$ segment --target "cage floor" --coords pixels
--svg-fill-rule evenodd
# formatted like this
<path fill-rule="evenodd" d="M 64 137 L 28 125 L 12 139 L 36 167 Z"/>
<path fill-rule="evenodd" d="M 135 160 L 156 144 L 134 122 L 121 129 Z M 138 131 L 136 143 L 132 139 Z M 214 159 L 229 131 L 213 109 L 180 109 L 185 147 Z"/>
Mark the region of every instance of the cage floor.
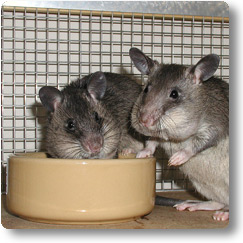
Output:
<path fill-rule="evenodd" d="M 118 224 L 98 225 L 61 225 L 47 224 L 31 222 L 9 214 L 6 210 L 6 196 L 2 194 L 2 207 L 1 220 L 2 226 L 8 229 L 193 229 L 203 229 L 224 228 L 228 226 L 228 222 L 217 222 L 212 219 L 213 212 L 206 211 L 202 211 L 192 212 L 186 211 L 180 212 L 174 209 L 169 207 L 155 206 L 154 210 L 148 215 L 143 218 L 134 221 L 123 223 Z M 169 197 L 184 199 L 199 199 L 198 196 L 193 194 L 189 192 L 164 192 L 158 194 Z"/>

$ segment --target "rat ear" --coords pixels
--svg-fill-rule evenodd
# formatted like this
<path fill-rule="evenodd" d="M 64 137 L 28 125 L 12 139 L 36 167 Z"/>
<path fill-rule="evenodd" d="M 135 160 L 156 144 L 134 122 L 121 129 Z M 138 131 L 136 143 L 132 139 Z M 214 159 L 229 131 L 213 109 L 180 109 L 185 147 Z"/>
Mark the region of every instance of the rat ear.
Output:
<path fill-rule="evenodd" d="M 43 105 L 48 111 L 53 112 L 55 111 L 57 107 L 61 104 L 62 100 L 62 96 L 61 92 L 57 89 L 53 87 L 49 86 L 45 86 L 40 89 L 39 94 L 40 99 Z"/>
<path fill-rule="evenodd" d="M 136 48 L 132 48 L 129 50 L 129 54 L 131 59 L 136 67 L 142 74 L 146 74 L 146 75 L 150 74 L 151 71 L 154 66 L 154 65 L 158 62 L 154 61 L 144 54 L 143 52 Z"/>
<path fill-rule="evenodd" d="M 106 89 L 106 78 L 103 72 L 98 72 L 100 71 L 93 73 L 90 78 L 88 82 L 87 89 L 92 98 L 96 101 L 102 99 L 105 93 Z"/>
<path fill-rule="evenodd" d="M 193 66 L 188 69 L 188 73 L 192 74 L 194 75 L 193 80 L 194 83 L 197 84 L 207 80 L 213 76 L 217 69 L 219 65 L 220 59 L 218 55 L 214 54 L 209 54 L 201 59 L 197 64 Z"/>

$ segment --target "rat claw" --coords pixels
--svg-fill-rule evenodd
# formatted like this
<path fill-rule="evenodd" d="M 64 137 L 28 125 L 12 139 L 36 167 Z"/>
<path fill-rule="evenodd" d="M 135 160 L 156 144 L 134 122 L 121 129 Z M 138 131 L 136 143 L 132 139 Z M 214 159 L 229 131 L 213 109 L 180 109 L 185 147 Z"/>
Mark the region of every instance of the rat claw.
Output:
<path fill-rule="evenodd" d="M 224 221 L 229 220 L 229 212 L 227 211 L 216 211 L 214 215 L 213 214 L 213 219 L 219 221 Z"/>
<path fill-rule="evenodd" d="M 124 148 L 121 152 L 122 155 L 126 155 L 131 154 L 135 152 L 133 149 L 129 148 Z"/>
<path fill-rule="evenodd" d="M 148 149 L 144 149 L 140 151 L 139 151 L 136 156 L 136 158 L 141 158 L 152 157 L 151 151 Z"/>
<path fill-rule="evenodd" d="M 183 164 L 189 160 L 191 156 L 189 152 L 185 150 L 181 150 L 179 151 L 172 155 L 172 156 L 169 161 L 168 165 L 170 166 L 174 165 L 172 166 L 178 166 Z"/>

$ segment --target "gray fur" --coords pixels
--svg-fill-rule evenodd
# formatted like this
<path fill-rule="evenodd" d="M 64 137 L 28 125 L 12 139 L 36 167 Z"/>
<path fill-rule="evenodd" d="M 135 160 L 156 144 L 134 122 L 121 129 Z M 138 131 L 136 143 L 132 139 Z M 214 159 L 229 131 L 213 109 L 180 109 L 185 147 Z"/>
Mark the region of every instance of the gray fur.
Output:
<path fill-rule="evenodd" d="M 113 158 L 124 148 L 132 148 L 135 152 L 143 148 L 143 143 L 140 141 L 136 131 L 130 126 L 130 115 L 133 104 L 141 91 L 141 87 L 133 80 L 125 76 L 117 74 L 96 72 L 95 74 L 87 76 L 72 83 L 59 92 L 44 86 L 40 91 L 40 97 L 43 104 L 49 112 L 47 125 L 46 140 L 46 147 L 47 151 L 52 157 L 63 158 Z M 68 121 L 75 122 L 75 128 L 68 129 Z M 94 151 L 87 149 L 88 144 L 92 147 Z"/>
<path fill-rule="evenodd" d="M 155 64 L 148 77 L 148 82 L 136 102 L 132 112 L 132 124 L 137 131 L 151 137 L 147 144 L 147 150 L 153 153 L 157 146 L 162 146 L 172 162 L 175 155 L 181 151 L 188 151 L 188 160 L 184 161 L 180 166 L 180 170 L 188 177 L 195 187 L 195 189 L 208 199 L 221 203 L 227 207 L 229 204 L 229 85 L 224 81 L 214 76 L 212 76 L 218 67 L 219 60 L 216 55 L 209 55 L 193 66 L 188 68 L 182 65 L 170 64 Z M 178 98 L 174 99 L 170 97 L 172 90 L 178 90 Z M 133 50 L 131 57 L 134 62 L 138 61 L 134 57 L 136 50 Z M 137 50 L 139 57 L 141 57 L 141 51 Z"/>
<path fill-rule="evenodd" d="M 103 159 L 116 158 L 118 152 L 126 151 L 137 152 L 143 148 L 145 139 L 143 135 L 137 133 L 131 125 L 130 117 L 133 105 L 141 91 L 141 86 L 134 81 L 125 76 L 117 74 L 97 72 L 78 80 L 67 85 L 61 92 L 54 88 L 46 86 L 41 89 L 39 93 L 42 103 L 49 112 L 46 137 L 46 148 L 48 152 L 52 157 L 77 159 L 84 158 L 98 158 Z M 168 206 L 172 206 L 181 201 L 179 200 L 156 196 L 156 202 L 159 201 L 160 205 Z M 87 150 L 88 142 L 94 147 L 98 147 L 102 146 L 99 152 L 93 153 Z M 71 119 L 75 121 L 75 129 L 70 131 L 67 128 L 67 122 Z M 101 121 L 97 123 L 95 113 L 96 111 Z"/>

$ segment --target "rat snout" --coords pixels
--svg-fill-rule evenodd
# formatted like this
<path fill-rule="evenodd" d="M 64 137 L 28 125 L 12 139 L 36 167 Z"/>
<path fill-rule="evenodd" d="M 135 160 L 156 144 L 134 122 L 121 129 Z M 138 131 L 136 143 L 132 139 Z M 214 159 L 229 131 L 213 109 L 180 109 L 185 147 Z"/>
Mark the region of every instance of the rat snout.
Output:
<path fill-rule="evenodd" d="M 101 136 L 94 135 L 90 135 L 92 136 L 87 137 L 86 141 L 84 142 L 84 146 L 87 150 L 88 151 L 92 153 L 93 154 L 95 154 L 99 153 L 103 145 L 103 140 Z"/>
<path fill-rule="evenodd" d="M 154 117 L 151 113 L 141 112 L 140 114 L 140 118 L 139 120 L 142 125 L 148 128 L 154 125 L 156 121 Z"/>

